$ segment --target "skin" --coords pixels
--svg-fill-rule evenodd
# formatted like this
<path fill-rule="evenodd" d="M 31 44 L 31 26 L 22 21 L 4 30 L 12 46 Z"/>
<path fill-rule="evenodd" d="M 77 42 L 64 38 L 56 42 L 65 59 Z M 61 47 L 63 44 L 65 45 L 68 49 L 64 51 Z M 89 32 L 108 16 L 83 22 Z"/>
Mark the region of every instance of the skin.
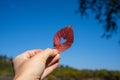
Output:
<path fill-rule="evenodd" d="M 13 63 L 15 74 L 14 80 L 43 80 L 54 70 L 58 67 L 59 63 L 60 56 L 58 51 L 56 49 L 52 49 L 48 48 L 49 49 L 41 50 L 40 49 L 34 50 L 30 50 L 23 53 L 19 55 L 13 59 Z"/>

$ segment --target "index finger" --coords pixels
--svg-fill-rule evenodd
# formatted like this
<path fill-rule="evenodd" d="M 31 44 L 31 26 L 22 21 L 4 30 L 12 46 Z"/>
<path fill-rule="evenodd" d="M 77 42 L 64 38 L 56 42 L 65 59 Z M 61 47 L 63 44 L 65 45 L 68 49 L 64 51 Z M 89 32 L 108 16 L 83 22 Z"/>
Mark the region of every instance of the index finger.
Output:
<path fill-rule="evenodd" d="M 33 57 L 35 61 L 39 61 L 37 62 L 41 61 L 45 63 L 46 63 L 47 59 L 50 57 L 56 56 L 58 53 L 58 51 L 54 49 L 52 49 L 48 48 L 40 52 Z"/>

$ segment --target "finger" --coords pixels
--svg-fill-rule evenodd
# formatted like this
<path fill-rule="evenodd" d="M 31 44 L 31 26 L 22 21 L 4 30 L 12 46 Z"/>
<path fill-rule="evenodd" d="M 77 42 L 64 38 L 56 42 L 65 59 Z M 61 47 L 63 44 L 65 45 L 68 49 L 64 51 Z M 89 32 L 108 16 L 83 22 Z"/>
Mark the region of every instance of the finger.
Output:
<path fill-rule="evenodd" d="M 20 67 L 21 67 L 22 64 L 32 56 L 38 53 L 39 52 L 43 51 L 39 49 L 35 49 L 37 50 L 30 50 L 23 53 L 15 57 L 12 62 L 14 63 L 14 68 L 16 73 L 16 70 Z"/>
<path fill-rule="evenodd" d="M 60 54 L 60 53 L 57 49 L 53 49 L 55 53 Z"/>
<path fill-rule="evenodd" d="M 58 67 L 59 63 L 60 62 L 56 62 L 56 63 L 47 68 L 46 68 L 41 77 L 41 80 L 42 80 L 46 77 L 54 70 Z"/>
<path fill-rule="evenodd" d="M 35 50 L 30 50 L 23 53 L 17 56 L 13 59 L 13 63 L 17 61 L 19 61 L 19 63 L 23 62 L 24 61 L 30 57 L 36 54 L 37 53 L 41 52 L 43 50 L 37 49 Z"/>
<path fill-rule="evenodd" d="M 40 53 L 37 54 L 33 57 L 35 61 L 40 62 L 46 63 L 46 62 L 48 58 L 56 55 L 56 54 L 53 50 L 53 49 L 48 48 L 46 49 L 45 50 L 40 52 Z"/>
<path fill-rule="evenodd" d="M 22 55 L 29 59 L 30 58 L 37 54 L 38 53 L 42 52 L 44 50 L 38 49 L 34 49 L 36 50 L 30 50 L 23 53 Z"/>
<path fill-rule="evenodd" d="M 58 53 L 59 52 L 55 49 L 46 48 L 48 49 L 44 50 L 46 54 L 45 55 L 49 57 L 53 57 L 57 55 Z"/>
<path fill-rule="evenodd" d="M 60 55 L 58 53 L 56 56 L 52 57 L 50 57 L 47 61 L 46 65 L 47 67 L 50 66 L 60 59 Z"/>
<path fill-rule="evenodd" d="M 58 59 L 60 59 L 59 51 L 55 49 L 53 49 L 54 53 L 54 55 L 52 55 L 52 56 L 48 58 L 46 65 L 46 66 L 50 66 L 50 65 L 55 63 Z"/>

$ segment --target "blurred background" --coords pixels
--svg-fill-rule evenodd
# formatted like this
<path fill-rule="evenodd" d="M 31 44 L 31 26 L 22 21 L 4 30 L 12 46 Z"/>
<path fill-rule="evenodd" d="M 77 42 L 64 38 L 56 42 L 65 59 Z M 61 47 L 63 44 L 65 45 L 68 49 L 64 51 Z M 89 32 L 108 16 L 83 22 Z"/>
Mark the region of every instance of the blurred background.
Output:
<path fill-rule="evenodd" d="M 0 0 L 0 80 L 12 80 L 13 76 L 13 71 L 11 62 L 14 57 L 22 53 L 27 50 L 36 49 L 40 49 L 53 48 L 53 38 L 56 32 L 62 28 L 68 26 L 68 25 L 72 25 L 74 32 L 74 42 L 72 46 L 67 50 L 61 54 L 60 66 L 50 75 L 48 76 L 47 80 L 120 80 L 120 0 Z"/>

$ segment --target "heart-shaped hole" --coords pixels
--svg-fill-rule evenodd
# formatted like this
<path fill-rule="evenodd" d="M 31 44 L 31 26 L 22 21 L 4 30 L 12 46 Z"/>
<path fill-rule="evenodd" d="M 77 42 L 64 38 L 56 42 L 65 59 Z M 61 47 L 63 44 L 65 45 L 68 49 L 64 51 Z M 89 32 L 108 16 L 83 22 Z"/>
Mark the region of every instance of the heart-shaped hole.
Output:
<path fill-rule="evenodd" d="M 66 41 L 66 39 L 62 38 L 61 39 L 61 44 L 65 43 Z"/>

